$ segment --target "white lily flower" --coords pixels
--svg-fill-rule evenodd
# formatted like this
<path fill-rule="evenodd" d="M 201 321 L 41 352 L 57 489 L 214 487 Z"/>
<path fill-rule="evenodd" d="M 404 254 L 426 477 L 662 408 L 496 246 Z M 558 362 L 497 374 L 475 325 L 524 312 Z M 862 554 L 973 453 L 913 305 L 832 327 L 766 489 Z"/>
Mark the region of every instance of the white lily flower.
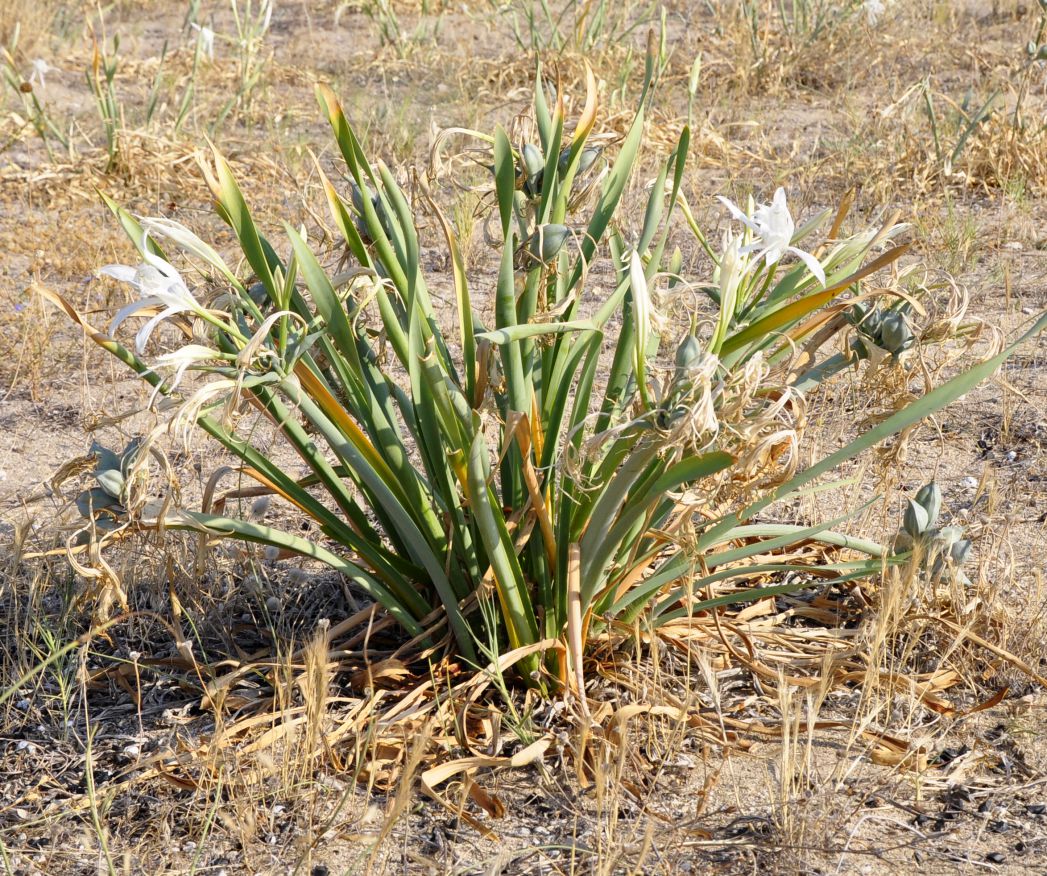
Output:
<path fill-rule="evenodd" d="M 788 208 L 784 188 L 778 187 L 771 203 L 759 205 L 751 218 L 735 204 L 723 196 L 717 196 L 736 219 L 744 223 L 755 235 L 755 240 L 741 251 L 758 253 L 754 262 L 764 258 L 769 266 L 773 266 L 787 253 L 792 253 L 801 259 L 824 287 L 826 283 L 825 273 L 820 263 L 814 256 L 791 245 L 795 230 L 795 223 Z"/>
<path fill-rule="evenodd" d="M 201 50 L 212 62 L 215 56 L 214 48 L 215 34 L 212 28 L 206 25 L 202 26 L 192 21 L 191 27 L 199 33 L 199 39 Z"/>
<path fill-rule="evenodd" d="M 108 265 L 100 269 L 99 273 L 132 285 L 142 296 L 119 310 L 110 325 L 108 334 L 111 338 L 125 319 L 142 311 L 159 307 L 164 308 L 145 323 L 136 335 L 135 344 L 136 351 L 140 355 L 154 330 L 164 319 L 188 311 L 202 316 L 206 311 L 196 300 L 175 268 L 167 262 L 148 250 L 148 236 L 144 234 L 142 249 L 144 262 L 136 267 L 121 265 Z"/>
<path fill-rule="evenodd" d="M 863 0 L 862 9 L 870 26 L 875 27 L 886 10 L 886 6 L 884 0 Z"/>
<path fill-rule="evenodd" d="M 45 78 L 46 74 L 57 70 L 42 58 L 37 58 L 32 61 L 32 71 L 29 77 L 28 81 L 31 85 L 38 82 L 41 89 L 46 86 Z"/>

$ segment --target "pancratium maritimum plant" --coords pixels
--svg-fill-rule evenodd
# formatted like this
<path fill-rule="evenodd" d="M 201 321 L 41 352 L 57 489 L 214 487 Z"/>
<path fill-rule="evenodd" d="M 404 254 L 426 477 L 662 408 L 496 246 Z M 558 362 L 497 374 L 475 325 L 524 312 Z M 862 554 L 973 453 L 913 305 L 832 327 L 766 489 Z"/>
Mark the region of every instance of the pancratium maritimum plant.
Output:
<path fill-rule="evenodd" d="M 842 236 L 843 208 L 820 239 L 827 212 L 796 228 L 781 194 L 765 207 L 731 210 L 745 228 L 713 252 L 681 196 L 689 130 L 660 167 L 637 234 L 628 236 L 616 218 L 642 142 L 649 80 L 632 123 L 612 160 L 590 147 L 598 112 L 595 79 L 588 74 L 585 106 L 572 129 L 540 78 L 534 92 L 535 143 L 502 131 L 481 138 L 492 170 L 496 272 L 490 309 L 474 308 L 472 283 L 450 224 L 430 201 L 449 259 L 456 318 L 438 312 L 430 295 L 412 204 L 387 167 L 370 162 L 332 91 L 320 86 L 318 98 L 344 160 L 347 179 L 333 180 L 316 168 L 352 267 L 335 277 L 324 267 L 302 233 L 285 224 L 283 241 L 261 235 L 228 163 L 217 152 L 206 172 L 222 218 L 236 235 L 248 273 L 235 273 L 214 249 L 183 227 L 159 220 L 140 221 L 111 204 L 148 267 L 115 272 L 156 308 L 133 351 L 89 325 L 65 300 L 48 293 L 88 334 L 176 404 L 180 424 L 197 424 L 240 461 L 240 473 L 313 522 L 313 537 L 214 510 L 181 508 L 154 523 L 263 545 L 325 562 L 392 617 L 414 641 L 478 661 L 482 652 L 511 650 L 522 679 L 545 690 L 579 685 L 587 643 L 623 635 L 639 617 L 649 624 L 812 585 L 812 578 L 788 551 L 814 541 L 849 552 L 819 569 L 819 585 L 868 576 L 898 558 L 876 544 L 831 531 L 843 518 L 804 526 L 754 522 L 758 511 L 801 490 L 841 463 L 962 395 L 997 368 L 1014 346 L 894 413 L 847 445 L 804 466 L 801 454 L 804 392 L 860 361 L 846 346 L 852 304 L 888 294 L 861 283 L 902 255 L 894 224 Z M 713 326 L 672 338 L 654 307 L 697 285 L 709 292 Z M 713 284 L 684 283 L 680 250 L 670 247 L 679 210 L 716 263 Z M 185 290 L 154 238 L 192 257 L 218 296 Z M 150 359 L 144 343 L 160 315 L 181 330 L 185 344 Z M 238 399 L 264 415 L 295 461 L 273 452 Z M 596 259 L 608 259 L 613 278 L 607 291 L 590 285 Z M 577 192 L 595 184 L 595 206 L 586 211 Z M 186 369 L 204 382 L 194 390 L 176 379 Z"/>

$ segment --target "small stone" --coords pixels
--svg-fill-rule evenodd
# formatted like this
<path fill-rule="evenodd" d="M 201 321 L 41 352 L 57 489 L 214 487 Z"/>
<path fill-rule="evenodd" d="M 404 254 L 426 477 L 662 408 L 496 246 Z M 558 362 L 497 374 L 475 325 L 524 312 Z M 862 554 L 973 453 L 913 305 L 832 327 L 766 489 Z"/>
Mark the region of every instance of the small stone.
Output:
<path fill-rule="evenodd" d="M 24 751 L 30 754 L 35 753 L 36 749 L 35 745 L 27 740 L 20 740 L 16 745 L 16 751 Z"/>
<path fill-rule="evenodd" d="M 1008 462 L 1014 462 L 1017 458 L 1017 452 L 1012 450 L 1006 453 L 1005 457 Z"/>
<path fill-rule="evenodd" d="M 130 744 L 122 749 L 122 754 L 129 759 L 135 760 L 141 755 L 141 749 L 139 745 L 135 744 Z"/>
<path fill-rule="evenodd" d="M 281 607 L 281 600 L 276 596 L 272 596 L 267 599 L 265 604 L 268 611 L 272 613 L 278 612 Z"/>
<path fill-rule="evenodd" d="M 986 860 L 991 863 L 1000 864 L 1004 863 L 1006 859 L 1002 853 L 998 852 L 991 852 L 986 855 Z"/>
<path fill-rule="evenodd" d="M 973 489 L 977 488 L 979 481 L 978 479 L 972 476 L 968 476 L 963 478 L 962 485 L 967 489 Z"/>

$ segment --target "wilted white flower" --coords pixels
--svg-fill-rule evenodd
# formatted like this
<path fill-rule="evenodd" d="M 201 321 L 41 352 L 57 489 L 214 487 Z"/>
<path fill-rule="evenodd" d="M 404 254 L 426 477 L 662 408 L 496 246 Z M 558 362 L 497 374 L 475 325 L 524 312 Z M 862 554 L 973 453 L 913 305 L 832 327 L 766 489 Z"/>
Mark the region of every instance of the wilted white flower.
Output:
<path fill-rule="evenodd" d="M 886 6 L 884 0 L 865 0 L 862 4 L 862 9 L 870 26 L 876 26 L 880 18 L 886 12 Z"/>
<path fill-rule="evenodd" d="M 38 83 L 41 88 L 46 86 L 45 78 L 46 74 L 52 72 L 56 69 L 49 64 L 43 58 L 35 58 L 32 63 L 32 71 L 28 80 L 30 84 Z"/>
<path fill-rule="evenodd" d="M 109 328 L 110 337 L 114 336 L 116 330 L 123 321 L 141 311 L 159 307 L 164 308 L 145 323 L 136 336 L 135 346 L 139 356 L 144 352 L 144 348 L 155 328 L 164 320 L 179 313 L 188 312 L 203 315 L 206 311 L 196 300 L 175 268 L 167 262 L 148 250 L 148 236 L 144 234 L 142 248 L 144 262 L 136 267 L 121 265 L 108 265 L 100 269 L 99 273 L 130 284 L 143 296 L 119 310 Z"/>
<path fill-rule="evenodd" d="M 826 283 L 825 273 L 819 261 L 813 256 L 791 245 L 795 230 L 795 224 L 787 205 L 785 191 L 780 186 L 776 191 L 771 203 L 759 205 L 751 219 L 734 203 L 722 196 L 717 197 L 729 210 L 733 216 L 751 229 L 755 236 L 754 242 L 740 251 L 757 253 L 755 261 L 764 258 L 772 267 L 788 252 L 800 258 L 824 287 Z"/>
<path fill-rule="evenodd" d="M 173 392 L 182 380 L 187 369 L 193 364 L 218 358 L 220 354 L 216 351 L 204 346 L 196 344 L 188 344 L 169 353 L 164 354 L 157 357 L 151 370 L 155 372 L 170 368 L 174 369 L 173 379 L 167 383 L 167 392 Z M 150 402 L 150 407 L 160 389 L 161 383 L 155 389 Z"/>
<path fill-rule="evenodd" d="M 210 60 L 214 61 L 214 48 L 215 34 L 212 28 L 206 25 L 202 26 L 194 22 L 190 26 L 199 33 L 199 42 L 201 50 Z"/>

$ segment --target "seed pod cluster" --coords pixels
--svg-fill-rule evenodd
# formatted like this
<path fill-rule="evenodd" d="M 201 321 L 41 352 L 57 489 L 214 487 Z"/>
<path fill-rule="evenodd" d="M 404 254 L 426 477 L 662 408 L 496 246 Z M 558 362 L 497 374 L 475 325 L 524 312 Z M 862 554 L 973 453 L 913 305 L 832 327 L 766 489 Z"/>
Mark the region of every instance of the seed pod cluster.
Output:
<path fill-rule="evenodd" d="M 82 491 L 75 500 L 76 508 L 85 519 L 91 521 L 95 529 L 110 532 L 120 527 L 126 521 L 128 514 L 126 505 L 129 490 L 128 473 L 141 445 L 141 439 L 134 439 L 119 453 L 103 447 L 96 442 L 92 446 L 91 451 L 97 463 L 92 473 L 97 486 Z M 90 536 L 85 529 L 76 539 L 77 544 L 86 543 Z"/>
<path fill-rule="evenodd" d="M 902 311 L 898 310 L 873 307 L 862 302 L 857 302 L 847 311 L 847 319 L 857 330 L 858 335 L 852 342 L 852 347 L 861 359 L 868 358 L 870 354 L 869 343 L 891 354 L 897 359 L 915 344 L 916 339 Z"/>
<path fill-rule="evenodd" d="M 942 503 L 942 494 L 937 484 L 933 481 L 921 487 L 914 499 L 910 499 L 904 513 L 902 526 L 895 541 L 895 549 L 900 552 L 916 549 L 920 550 L 921 568 L 929 572 L 932 581 L 937 582 L 951 578 L 963 584 L 971 583 L 961 568 L 972 552 L 972 541 L 964 536 L 963 529 L 958 526 L 937 527 Z"/>
<path fill-rule="evenodd" d="M 517 169 L 519 186 L 530 201 L 540 196 L 544 182 L 545 159 L 539 147 L 531 143 L 525 143 L 520 150 L 520 161 Z M 581 176 L 591 168 L 599 156 L 601 151 L 598 147 L 583 147 L 579 156 L 576 175 Z M 566 147 L 558 154 L 557 169 L 560 176 L 566 173 L 570 162 L 571 147 Z"/>
<path fill-rule="evenodd" d="M 357 213 L 356 222 L 357 229 L 365 243 L 369 244 L 375 242 L 367 225 L 365 218 L 363 192 L 355 182 L 351 182 L 351 195 L 352 203 Z M 392 226 L 389 215 L 379 195 L 375 194 L 371 196 L 370 200 L 387 237 L 392 237 Z"/>

